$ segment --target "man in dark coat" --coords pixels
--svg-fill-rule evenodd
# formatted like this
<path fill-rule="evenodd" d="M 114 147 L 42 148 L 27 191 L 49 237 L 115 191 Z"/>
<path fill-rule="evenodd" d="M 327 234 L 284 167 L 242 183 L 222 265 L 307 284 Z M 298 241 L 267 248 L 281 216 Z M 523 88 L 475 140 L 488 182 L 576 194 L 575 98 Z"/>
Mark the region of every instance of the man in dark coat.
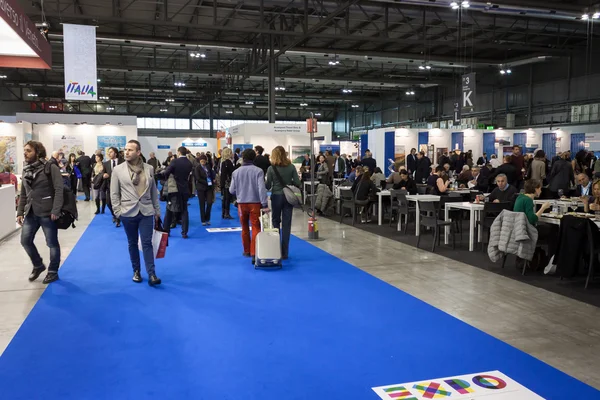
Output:
<path fill-rule="evenodd" d="M 78 151 L 78 156 L 79 156 L 76 160 L 76 164 L 80 171 L 82 176 L 81 180 L 83 189 L 85 194 L 85 201 L 90 201 L 90 194 L 92 171 L 92 161 L 82 150 Z"/>
<path fill-rule="evenodd" d="M 187 239 L 189 226 L 188 201 L 190 194 L 188 180 L 193 169 L 193 164 L 187 157 L 188 150 L 182 146 L 177 149 L 177 156 L 166 169 L 163 173 L 166 181 L 172 173 L 177 185 L 177 202 L 178 200 L 182 224 L 182 238 Z M 164 223 L 163 228 L 169 233 L 173 216 L 171 212 L 167 210 Z"/>
<path fill-rule="evenodd" d="M 407 157 L 406 163 L 408 171 L 410 175 L 414 174 L 417 168 L 417 158 L 416 149 L 412 148 L 409 155 Z"/>
<path fill-rule="evenodd" d="M 114 147 L 110 147 L 107 153 L 109 159 L 103 163 L 104 169 L 106 171 L 103 178 L 108 180 L 107 191 L 107 204 L 110 211 L 113 217 L 113 223 L 116 223 L 117 228 L 121 226 L 121 222 L 119 218 L 117 218 L 113 210 L 111 197 L 110 192 L 110 179 L 112 176 L 113 171 L 116 166 L 122 164 L 125 160 L 121 158 L 118 158 L 119 154 L 118 150 Z"/>
<path fill-rule="evenodd" d="M 272 165 L 271 164 L 268 158 L 263 155 L 264 151 L 264 147 L 258 145 L 254 147 L 257 154 L 257 155 L 254 161 L 254 165 L 262 169 L 265 175 L 266 176 L 268 168 Z"/>

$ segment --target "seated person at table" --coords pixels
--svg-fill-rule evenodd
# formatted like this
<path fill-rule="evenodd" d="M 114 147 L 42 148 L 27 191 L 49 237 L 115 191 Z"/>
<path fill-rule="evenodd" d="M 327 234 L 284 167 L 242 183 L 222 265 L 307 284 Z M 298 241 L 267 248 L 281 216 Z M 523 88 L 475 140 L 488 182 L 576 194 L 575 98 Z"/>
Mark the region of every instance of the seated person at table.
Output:
<path fill-rule="evenodd" d="M 519 192 L 513 185 L 509 185 L 508 182 L 507 176 L 503 174 L 496 175 L 496 184 L 498 187 L 494 189 L 491 193 L 489 197 L 489 201 L 496 203 L 505 202 L 510 202 L 512 203 L 515 197 Z"/>
<path fill-rule="evenodd" d="M 581 173 L 576 176 L 577 183 L 578 183 L 575 189 L 571 194 L 573 197 L 592 196 L 592 185 L 589 178 L 587 174 Z"/>
<path fill-rule="evenodd" d="M 375 171 L 371 178 L 373 182 L 376 186 L 377 188 L 381 188 L 381 182 L 386 180 L 385 176 L 382 171 L 378 166 L 377 168 L 376 166 Z"/>
<path fill-rule="evenodd" d="M 487 191 L 488 183 L 487 178 L 482 175 L 480 167 L 473 167 L 471 171 L 472 173 L 472 180 L 468 182 L 468 188 L 472 190 L 483 191 Z"/>
<path fill-rule="evenodd" d="M 430 176 L 428 180 L 428 190 L 429 188 L 432 195 L 445 195 L 449 190 L 450 181 L 446 176 L 444 168 L 440 166 L 435 168 L 435 173 Z"/>
<path fill-rule="evenodd" d="M 352 187 L 352 191 L 355 196 L 355 203 L 360 206 L 363 206 L 361 213 L 361 223 L 370 222 L 370 218 L 369 211 L 371 206 L 375 201 L 376 194 L 378 190 L 371 179 L 372 176 L 367 167 L 365 167 L 365 171 L 357 178 Z"/>
<path fill-rule="evenodd" d="M 399 173 L 400 181 L 392 186 L 394 190 L 399 190 L 403 189 L 407 191 L 411 195 L 417 194 L 417 187 L 415 181 L 410 178 L 408 171 L 403 169 Z"/>
<path fill-rule="evenodd" d="M 461 172 L 457 178 L 457 181 L 460 186 L 460 187 L 464 188 L 467 186 L 468 182 L 472 180 L 472 174 L 468 165 L 464 165 Z"/>
<path fill-rule="evenodd" d="M 581 197 L 584 204 L 584 210 L 586 213 L 593 212 L 600 212 L 600 180 L 597 181 L 592 184 L 592 191 L 591 196 L 583 196 Z"/>
<path fill-rule="evenodd" d="M 538 224 L 539 217 L 541 217 L 544 212 L 552 206 L 548 201 L 544 203 L 537 212 L 535 210 L 534 199 L 539 197 L 542 191 L 542 184 L 541 180 L 531 179 L 524 183 L 524 194 L 519 194 L 513 208 L 514 212 L 523 212 L 525 213 L 530 224 L 536 226 L 538 233 L 538 241 L 542 240 L 547 242 L 549 252 L 548 257 L 552 257 L 554 255 L 557 244 L 557 242 L 559 227 L 555 225 L 545 224 Z"/>
<path fill-rule="evenodd" d="M 394 172 L 387 178 L 387 182 L 388 184 L 392 184 L 394 185 L 398 183 L 402 180 L 401 178 L 400 169 L 404 170 L 406 169 L 402 166 L 398 165 L 394 165 Z"/>

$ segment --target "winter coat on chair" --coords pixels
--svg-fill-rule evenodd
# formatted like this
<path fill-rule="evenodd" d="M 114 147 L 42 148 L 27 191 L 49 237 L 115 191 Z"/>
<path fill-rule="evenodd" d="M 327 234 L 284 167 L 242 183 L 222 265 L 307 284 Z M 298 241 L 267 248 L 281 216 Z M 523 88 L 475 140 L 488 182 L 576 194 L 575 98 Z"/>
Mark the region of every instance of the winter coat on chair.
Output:
<path fill-rule="evenodd" d="M 538 238 L 538 232 L 536 228 L 528 222 L 526 214 L 521 212 L 515 212 L 504 210 L 500 214 L 494 221 L 491 227 L 488 249 L 488 256 L 492 262 L 496 262 L 508 254 L 515 255 L 522 259 L 531 261 L 533 256 Z"/>
<path fill-rule="evenodd" d="M 332 192 L 327 185 L 323 184 L 319 184 L 317 188 L 317 194 L 315 204 L 315 208 L 323 213 L 327 215 L 332 215 L 334 211 L 334 200 Z"/>

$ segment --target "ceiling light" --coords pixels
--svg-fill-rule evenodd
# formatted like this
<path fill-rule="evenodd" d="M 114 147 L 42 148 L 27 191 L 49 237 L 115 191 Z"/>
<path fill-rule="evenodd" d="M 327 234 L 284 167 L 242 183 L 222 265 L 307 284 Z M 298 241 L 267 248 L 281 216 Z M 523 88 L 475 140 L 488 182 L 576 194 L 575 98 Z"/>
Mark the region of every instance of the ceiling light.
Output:
<path fill-rule="evenodd" d="M 99 99 L 102 100 L 109 100 L 109 97 L 107 96 L 100 96 Z"/>
<path fill-rule="evenodd" d="M 583 14 L 581 18 L 583 20 L 587 20 L 589 19 L 589 15 L 587 14 Z"/>
<path fill-rule="evenodd" d="M 186 83 L 182 82 L 176 82 L 175 81 L 174 86 L 179 87 L 185 87 L 186 85 Z"/>
<path fill-rule="evenodd" d="M 467 1 L 462 1 L 461 6 L 464 8 L 469 8 L 470 6 L 469 2 Z"/>
<path fill-rule="evenodd" d="M 38 95 L 34 93 L 30 93 L 26 96 L 31 97 L 38 97 Z"/>
<path fill-rule="evenodd" d="M 110 106 L 106 107 L 106 110 L 109 111 L 113 111 L 116 109 L 114 108 L 115 107 Z"/>
<path fill-rule="evenodd" d="M 425 66 L 421 65 L 418 67 L 420 70 L 424 70 L 425 68 Z"/>
<path fill-rule="evenodd" d="M 338 60 L 331 60 L 327 63 L 331 66 L 335 66 L 340 64 L 340 61 Z"/>
<path fill-rule="evenodd" d="M 172 98 L 168 98 L 164 101 L 169 102 L 173 102 L 176 101 Z"/>
<path fill-rule="evenodd" d="M 505 73 L 506 75 L 506 71 L 503 69 L 501 69 L 500 72 L 500 74 L 504 75 Z"/>
<path fill-rule="evenodd" d="M 425 67 L 428 71 L 429 70 L 432 68 L 430 65 L 425 65 Z"/>
<path fill-rule="evenodd" d="M 510 68 L 506 70 L 507 75 L 508 74 L 511 74 L 512 72 L 512 71 Z"/>
<path fill-rule="evenodd" d="M 415 92 L 414 91 L 410 91 L 410 95 L 415 95 Z"/>
<path fill-rule="evenodd" d="M 282 86 L 283 87 L 275 87 L 275 91 L 285 91 L 286 89 L 286 88 Z"/>
<path fill-rule="evenodd" d="M 248 105 L 252 105 L 255 103 L 252 101 L 246 101 L 245 104 Z"/>
<path fill-rule="evenodd" d="M 323 114 L 320 113 L 316 113 L 313 115 L 317 116 L 321 116 Z"/>
<path fill-rule="evenodd" d="M 229 110 L 228 111 L 227 109 L 226 114 L 233 114 L 233 111 Z"/>
<path fill-rule="evenodd" d="M 352 89 L 345 89 L 341 90 L 343 91 L 343 93 L 349 94 L 347 93 L 352 93 Z"/>
<path fill-rule="evenodd" d="M 195 52 L 191 52 L 190 55 L 190 57 L 195 58 L 206 58 L 206 54 L 205 53 Z"/>
<path fill-rule="evenodd" d="M 7 79 L 7 75 L 0 75 L 0 79 Z"/>
<path fill-rule="evenodd" d="M 101 78 L 98 78 L 97 81 L 98 83 L 102 81 Z"/>
<path fill-rule="evenodd" d="M 161 107 L 160 112 L 166 112 L 169 110 L 166 108 L 162 108 Z"/>
<path fill-rule="evenodd" d="M 600 17 L 600 12 L 595 12 L 597 13 L 594 13 L 592 18 L 595 19 L 599 19 Z"/>
<path fill-rule="evenodd" d="M 309 105 L 306 103 L 300 103 L 301 108 L 302 107 L 305 107 Z"/>
<path fill-rule="evenodd" d="M 354 104 L 350 107 L 355 108 L 359 108 L 360 106 L 356 104 Z"/>
<path fill-rule="evenodd" d="M 458 9 L 460 7 L 457 2 L 451 2 L 450 5 L 452 9 Z"/>

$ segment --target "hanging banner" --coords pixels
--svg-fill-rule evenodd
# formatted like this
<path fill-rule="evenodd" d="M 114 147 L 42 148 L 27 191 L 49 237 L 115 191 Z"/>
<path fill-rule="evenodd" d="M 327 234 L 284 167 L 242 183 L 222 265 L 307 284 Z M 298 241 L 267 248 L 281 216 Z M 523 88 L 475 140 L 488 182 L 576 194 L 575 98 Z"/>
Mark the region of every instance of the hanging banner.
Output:
<path fill-rule="evenodd" d="M 63 24 L 64 44 L 64 66 L 65 88 L 65 100 L 97 100 L 97 76 L 96 53 L 96 27 L 84 25 Z"/>
<path fill-rule="evenodd" d="M 469 113 L 475 111 L 476 97 L 476 73 L 470 73 L 462 76 L 462 112 L 466 112 Z"/>

